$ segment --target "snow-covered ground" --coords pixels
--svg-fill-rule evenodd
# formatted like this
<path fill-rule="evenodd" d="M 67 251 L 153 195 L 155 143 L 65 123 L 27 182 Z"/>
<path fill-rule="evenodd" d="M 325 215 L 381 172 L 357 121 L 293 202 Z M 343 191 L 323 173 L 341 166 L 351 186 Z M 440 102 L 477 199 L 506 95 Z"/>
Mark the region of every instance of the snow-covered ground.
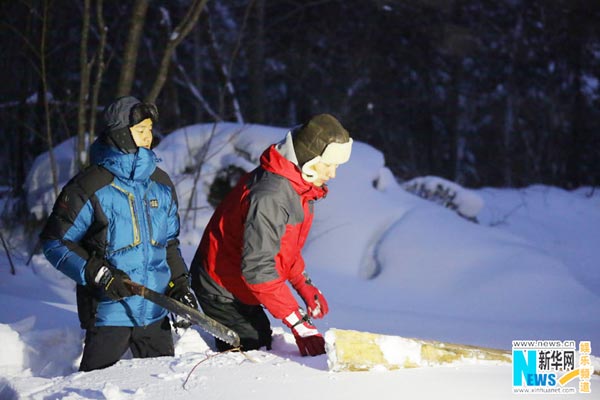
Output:
<path fill-rule="evenodd" d="M 452 185 L 458 210 L 478 210 L 478 225 L 439 205 L 408 192 L 392 178 L 380 151 L 356 141 L 351 161 L 339 168 L 327 198 L 317 203 L 314 225 L 304 252 L 309 273 L 328 299 L 331 314 L 316 323 L 323 333 L 332 327 L 492 347 L 510 350 L 512 340 L 547 339 L 591 341 L 593 354 L 600 355 L 600 245 L 600 195 L 587 187 L 570 192 L 548 186 L 534 186 L 524 189 L 486 189 L 470 191 Z M 175 333 L 176 357 L 138 360 L 128 357 L 109 369 L 84 373 L 77 372 L 83 337 L 76 315 L 74 283 L 50 266 L 42 255 L 36 255 L 26 267 L 24 257 L 15 256 L 17 275 L 11 276 L 5 253 L 0 251 L 0 399 L 187 399 L 270 399 L 295 398 L 362 399 L 366 398 L 501 399 L 512 397 L 512 365 L 467 360 L 457 365 L 390 371 L 328 372 L 327 355 L 311 358 L 299 357 L 292 335 L 276 320 L 274 350 L 215 354 L 210 337 L 196 328 Z M 185 226 L 181 236 L 183 257 L 190 262 L 212 210 L 207 201 L 209 185 L 228 164 L 251 170 L 265 146 L 284 137 L 285 129 L 252 125 L 222 124 L 216 127 L 207 124 L 187 127 L 168 135 L 155 150 L 177 185 L 181 208 L 193 207 L 193 212 L 180 211 Z M 39 215 L 46 214 L 53 201 L 46 157 L 37 159 L 28 180 L 30 210 Z M 66 142 L 58 150 L 61 180 L 64 185 L 72 170 L 72 142 Z M 595 375 L 591 381 L 592 394 L 563 395 L 550 398 L 598 398 L 600 379 Z M 187 173 L 204 153 L 204 162 L 200 176 Z M 598 371 L 598 358 L 592 358 Z"/>

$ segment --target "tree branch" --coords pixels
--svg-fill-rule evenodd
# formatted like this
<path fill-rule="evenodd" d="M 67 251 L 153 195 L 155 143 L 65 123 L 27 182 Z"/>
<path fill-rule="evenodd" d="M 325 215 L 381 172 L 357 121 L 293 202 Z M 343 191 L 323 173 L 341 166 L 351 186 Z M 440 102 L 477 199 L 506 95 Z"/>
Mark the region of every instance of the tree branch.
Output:
<path fill-rule="evenodd" d="M 193 4 L 189 8 L 187 13 L 178 26 L 172 32 L 167 42 L 157 75 L 156 79 L 152 87 L 145 100 L 147 102 L 154 103 L 161 91 L 167 78 L 169 66 L 170 66 L 172 56 L 176 48 L 191 31 L 198 20 L 201 12 L 205 7 L 207 0 L 195 0 Z"/>

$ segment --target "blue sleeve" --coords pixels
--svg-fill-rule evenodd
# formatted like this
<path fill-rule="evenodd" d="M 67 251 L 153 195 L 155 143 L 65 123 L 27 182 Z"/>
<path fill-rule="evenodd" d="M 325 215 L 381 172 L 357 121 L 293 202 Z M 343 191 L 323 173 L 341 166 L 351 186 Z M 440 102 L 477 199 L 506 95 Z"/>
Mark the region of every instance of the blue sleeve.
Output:
<path fill-rule="evenodd" d="M 170 206 L 168 214 L 167 240 L 168 242 L 178 238 L 180 231 L 180 221 L 178 211 L 178 206 L 176 201 L 172 200 Z"/>
<path fill-rule="evenodd" d="M 89 257 L 86 251 L 78 244 L 85 234 L 92 223 L 93 217 L 93 208 L 89 200 L 83 206 L 72 223 L 68 228 L 62 237 L 46 237 L 42 239 L 44 253 L 46 257 L 56 268 L 79 284 L 86 285 L 85 274 L 85 266 Z M 57 220 L 51 216 L 49 219 L 49 224 Z M 61 218 L 61 223 L 68 224 L 68 222 Z"/>

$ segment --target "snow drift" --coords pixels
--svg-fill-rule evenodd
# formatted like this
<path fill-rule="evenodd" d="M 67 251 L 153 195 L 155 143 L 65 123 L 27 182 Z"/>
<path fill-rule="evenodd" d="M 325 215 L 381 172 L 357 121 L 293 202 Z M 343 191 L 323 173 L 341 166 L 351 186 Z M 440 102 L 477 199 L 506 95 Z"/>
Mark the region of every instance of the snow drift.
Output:
<path fill-rule="evenodd" d="M 324 332 L 333 327 L 506 349 L 517 339 L 591 340 L 593 354 L 598 354 L 594 343 L 600 343 L 599 281 L 600 196 L 585 188 L 571 192 L 541 185 L 523 189 L 483 189 L 469 192 L 477 196 L 463 196 L 462 210 L 477 210 L 477 223 L 465 219 L 452 210 L 407 192 L 392 176 L 380 151 L 356 141 L 350 162 L 340 167 L 326 199 L 315 204 L 315 221 L 304 252 L 308 272 L 327 298 L 332 312 L 316 325 Z M 486 393 L 486 399 L 510 397 L 510 366 L 469 366 L 384 373 L 370 372 L 349 377 L 328 375 L 325 357 L 299 358 L 292 338 L 276 320 L 274 351 L 249 352 L 254 363 L 238 353 L 214 357 L 211 339 L 193 329 L 175 334 L 177 345 L 175 358 L 147 360 L 126 359 L 106 370 L 83 374 L 76 372 L 83 338 L 75 315 L 74 283 L 53 269 L 41 255 L 35 256 L 30 266 L 18 263 L 16 276 L 10 276 L 6 268 L 0 268 L 0 335 L 3 345 L 0 364 L 0 398 L 172 398 L 262 398 L 303 397 L 298 388 L 346 399 L 373 396 L 372 387 L 400 393 L 409 397 L 452 398 L 459 392 L 462 398 L 481 398 L 467 393 Z M 247 171 L 253 169 L 266 146 L 285 137 L 285 128 L 226 123 L 193 125 L 178 130 L 165 137 L 155 150 L 177 187 L 182 219 L 182 254 L 189 264 L 212 211 L 209 198 L 216 176 L 231 166 Z M 28 179 L 30 211 L 41 217 L 49 212 L 53 202 L 45 154 L 37 159 Z M 71 176 L 73 143 L 65 142 L 56 148 L 61 184 Z M 200 365 L 184 390 L 181 385 L 192 368 L 207 357 L 211 357 Z M 594 377 L 592 387 L 600 384 Z M 429 385 L 434 379 L 440 386 Z"/>

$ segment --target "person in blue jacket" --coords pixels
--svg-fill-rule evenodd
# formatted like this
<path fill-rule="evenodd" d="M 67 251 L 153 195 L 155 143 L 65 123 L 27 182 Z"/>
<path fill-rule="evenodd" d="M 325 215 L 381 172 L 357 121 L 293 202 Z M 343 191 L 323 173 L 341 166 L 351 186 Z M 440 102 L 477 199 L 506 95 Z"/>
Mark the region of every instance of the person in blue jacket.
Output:
<path fill-rule="evenodd" d="M 151 149 L 153 124 L 157 123 L 158 113 L 155 104 L 144 103 L 131 96 L 118 98 L 103 111 L 107 127 L 91 147 L 91 165 L 72 178 L 62 190 L 40 235 L 45 255 L 54 266 L 77 283 L 78 312 L 82 328 L 87 330 L 80 371 L 88 371 L 107 367 L 116 363 L 129 348 L 134 357 L 172 356 L 174 352 L 170 323 L 165 309 L 138 296 L 133 296 L 124 280 L 132 280 L 198 309 L 196 300 L 189 288 L 188 270 L 179 250 L 179 222 L 177 197 L 174 186 L 167 173 L 157 167 L 158 158 Z"/>

